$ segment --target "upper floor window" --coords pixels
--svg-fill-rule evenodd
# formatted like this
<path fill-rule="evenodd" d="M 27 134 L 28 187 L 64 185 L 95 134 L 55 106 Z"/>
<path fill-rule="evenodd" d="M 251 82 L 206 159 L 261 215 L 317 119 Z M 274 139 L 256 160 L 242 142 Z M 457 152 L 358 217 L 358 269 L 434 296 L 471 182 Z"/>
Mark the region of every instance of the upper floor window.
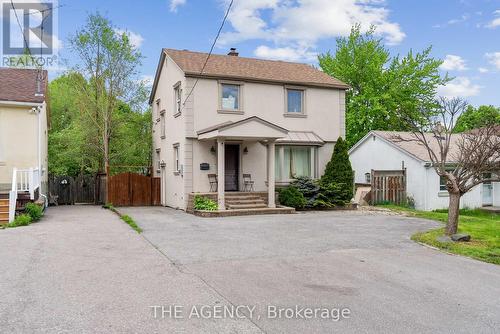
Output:
<path fill-rule="evenodd" d="M 240 110 L 240 85 L 223 83 L 221 86 L 221 110 Z"/>
<path fill-rule="evenodd" d="M 287 113 L 294 114 L 304 114 L 304 92 L 303 90 L 295 89 L 286 89 L 287 103 Z"/>
<path fill-rule="evenodd" d="M 179 82 L 175 85 L 174 86 L 174 100 L 175 104 L 174 109 L 174 115 L 177 115 L 181 113 L 181 109 L 182 101 L 181 103 L 182 95 L 182 91 L 180 82 Z"/>

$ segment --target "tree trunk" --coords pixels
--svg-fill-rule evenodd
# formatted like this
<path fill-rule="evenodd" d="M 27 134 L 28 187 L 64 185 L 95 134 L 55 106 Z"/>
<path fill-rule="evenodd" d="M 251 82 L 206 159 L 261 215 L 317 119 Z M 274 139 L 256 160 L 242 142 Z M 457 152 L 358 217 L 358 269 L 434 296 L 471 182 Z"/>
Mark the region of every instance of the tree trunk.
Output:
<path fill-rule="evenodd" d="M 460 193 L 450 192 L 449 195 L 448 219 L 445 230 L 445 234 L 449 236 L 457 233 L 460 203 L 460 197 L 461 199 Z"/>

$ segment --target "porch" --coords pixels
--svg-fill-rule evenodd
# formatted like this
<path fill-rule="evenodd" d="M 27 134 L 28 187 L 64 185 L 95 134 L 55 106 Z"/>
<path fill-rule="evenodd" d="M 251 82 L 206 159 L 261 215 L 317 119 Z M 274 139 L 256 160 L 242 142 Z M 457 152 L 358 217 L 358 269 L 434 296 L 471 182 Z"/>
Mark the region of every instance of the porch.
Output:
<path fill-rule="evenodd" d="M 296 209 L 277 205 L 273 208 L 268 207 L 268 192 L 226 192 L 224 197 L 226 206 L 225 210 L 207 211 L 195 211 L 193 202 L 196 195 L 202 196 L 218 202 L 218 192 L 198 193 L 192 193 L 188 194 L 188 203 L 186 212 L 195 214 L 199 216 L 208 217 L 216 217 L 235 216 L 248 215 L 271 214 L 285 214 L 294 213 Z"/>
<path fill-rule="evenodd" d="M 275 141 L 288 135 L 288 130 L 266 121 L 257 117 L 251 117 L 237 122 L 228 122 L 198 131 L 198 141 L 203 142 L 213 142 L 217 146 L 213 148 L 216 159 L 216 170 L 217 180 L 210 192 L 203 194 L 217 201 L 218 211 L 260 209 L 276 209 L 275 186 Z M 243 166 L 242 156 L 248 153 L 245 143 L 259 143 L 265 147 L 265 157 L 253 152 L 252 164 L 265 164 L 265 173 L 257 176 L 258 180 L 255 180 L 256 175 L 249 166 Z M 260 186 L 264 177 L 267 192 L 252 192 L 253 188 L 242 182 L 244 169 L 254 178 L 251 182 L 258 181 Z M 188 212 L 192 207 L 192 198 L 189 198 L 187 208 Z M 241 192 L 246 189 L 251 192 Z M 190 193 L 190 197 L 195 195 Z"/>

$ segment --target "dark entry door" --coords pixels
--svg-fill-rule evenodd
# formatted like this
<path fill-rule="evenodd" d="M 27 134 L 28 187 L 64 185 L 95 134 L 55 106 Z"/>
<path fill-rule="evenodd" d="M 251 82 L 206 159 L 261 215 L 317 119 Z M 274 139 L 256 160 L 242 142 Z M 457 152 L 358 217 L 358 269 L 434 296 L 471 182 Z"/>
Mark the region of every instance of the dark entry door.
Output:
<path fill-rule="evenodd" d="M 233 145 L 229 144 L 225 146 L 225 191 L 238 191 L 239 171 L 239 145 Z"/>

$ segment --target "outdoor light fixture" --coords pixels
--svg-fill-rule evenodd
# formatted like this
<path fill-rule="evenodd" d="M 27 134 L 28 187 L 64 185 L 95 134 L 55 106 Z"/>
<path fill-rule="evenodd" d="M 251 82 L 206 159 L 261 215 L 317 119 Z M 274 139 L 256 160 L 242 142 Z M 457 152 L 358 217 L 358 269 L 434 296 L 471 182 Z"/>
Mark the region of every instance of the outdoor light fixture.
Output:
<path fill-rule="evenodd" d="M 216 153 L 215 147 L 213 145 L 210 150 L 211 153 L 214 154 Z"/>
<path fill-rule="evenodd" d="M 246 146 L 243 151 L 244 154 L 248 154 L 248 149 Z"/>

